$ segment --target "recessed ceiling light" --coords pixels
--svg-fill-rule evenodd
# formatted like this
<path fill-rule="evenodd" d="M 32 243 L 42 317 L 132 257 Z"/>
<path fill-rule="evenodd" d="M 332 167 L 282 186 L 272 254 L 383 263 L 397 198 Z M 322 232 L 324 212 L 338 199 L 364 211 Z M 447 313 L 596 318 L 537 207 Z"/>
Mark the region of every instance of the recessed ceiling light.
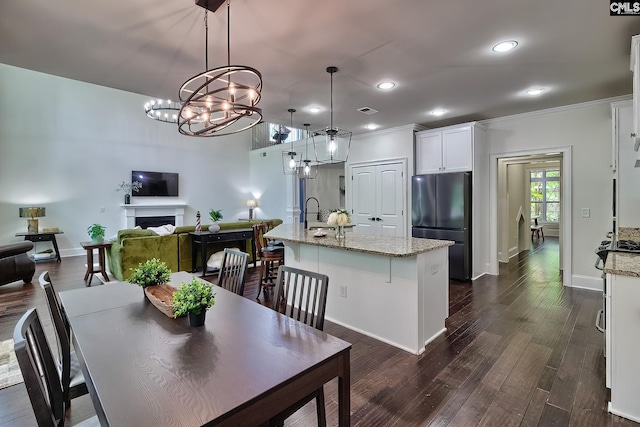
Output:
<path fill-rule="evenodd" d="M 310 107 L 309 110 L 311 113 L 317 113 L 321 111 L 322 110 L 318 107 Z"/>
<path fill-rule="evenodd" d="M 387 90 L 391 89 L 395 87 L 395 83 L 394 82 L 386 81 L 384 82 L 382 82 L 377 85 L 377 88 L 383 90 Z"/>
<path fill-rule="evenodd" d="M 511 50 L 518 46 L 518 42 L 514 40 L 510 40 L 508 41 L 504 41 L 497 44 L 493 46 L 492 50 L 499 53 L 506 52 Z"/>
<path fill-rule="evenodd" d="M 545 90 L 546 89 L 541 87 L 539 88 L 533 88 L 525 91 L 525 94 L 531 96 L 537 96 L 542 94 Z"/>
<path fill-rule="evenodd" d="M 379 125 L 373 123 L 363 126 L 366 128 L 370 130 L 374 130 L 380 127 Z"/>
<path fill-rule="evenodd" d="M 437 108 L 437 109 L 432 110 L 429 114 L 436 116 L 441 116 L 448 112 L 447 111 L 447 110 L 441 108 Z"/>

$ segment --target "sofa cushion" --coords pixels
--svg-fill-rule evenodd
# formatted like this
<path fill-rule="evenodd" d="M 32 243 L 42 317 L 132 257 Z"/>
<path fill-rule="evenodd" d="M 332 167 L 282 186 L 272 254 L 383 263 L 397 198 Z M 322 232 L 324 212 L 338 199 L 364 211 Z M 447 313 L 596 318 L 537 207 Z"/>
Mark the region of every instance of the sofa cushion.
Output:
<path fill-rule="evenodd" d="M 117 242 L 122 242 L 123 238 L 139 237 L 158 236 L 156 233 L 150 230 L 142 229 L 125 229 L 119 231 L 117 237 Z"/>

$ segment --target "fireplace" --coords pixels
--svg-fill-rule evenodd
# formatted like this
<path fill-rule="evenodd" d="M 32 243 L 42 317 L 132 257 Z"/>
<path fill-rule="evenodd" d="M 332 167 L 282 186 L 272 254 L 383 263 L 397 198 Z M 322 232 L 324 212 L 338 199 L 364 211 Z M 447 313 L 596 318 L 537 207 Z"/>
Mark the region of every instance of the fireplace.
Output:
<path fill-rule="evenodd" d="M 157 227 L 168 224 L 175 225 L 175 216 L 152 216 L 146 217 L 135 217 L 135 225 L 145 229 L 149 227 Z"/>
<path fill-rule="evenodd" d="M 156 226 L 168 224 L 172 224 L 176 226 L 182 226 L 184 218 L 184 210 L 187 205 L 183 203 L 159 203 L 157 204 L 133 204 L 123 205 L 125 212 L 127 228 L 133 228 L 146 218 L 162 218 L 162 222 L 158 224 L 154 222 L 150 226 Z M 167 221 L 167 218 L 173 219 Z M 146 228 L 142 224 L 141 227 Z"/>

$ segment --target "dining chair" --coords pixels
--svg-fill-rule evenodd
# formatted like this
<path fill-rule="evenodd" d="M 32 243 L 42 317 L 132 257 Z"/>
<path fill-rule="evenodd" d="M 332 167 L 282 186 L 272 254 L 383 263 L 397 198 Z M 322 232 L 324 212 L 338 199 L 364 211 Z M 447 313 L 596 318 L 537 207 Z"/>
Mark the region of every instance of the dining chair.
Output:
<path fill-rule="evenodd" d="M 34 413 L 39 427 L 65 427 L 65 400 L 57 368 L 36 309 L 32 308 L 23 315 L 15 326 L 13 335 L 14 349 Z M 75 425 L 79 427 L 99 426 L 99 419 L 95 416 Z"/>
<path fill-rule="evenodd" d="M 248 258 L 248 253 L 225 248 L 218 278 L 217 285 L 241 296 L 243 295 L 245 276 L 247 270 Z"/>
<path fill-rule="evenodd" d="M 276 266 L 276 262 L 278 267 L 284 263 L 284 246 L 269 245 L 267 239 L 263 236 L 269 229 L 268 223 L 262 222 L 253 226 L 256 255 L 260 261 L 260 275 L 258 285 L 258 293 L 255 299 L 258 299 L 263 287 L 265 290 L 265 298 L 267 295 L 266 289 L 275 287 L 274 280 L 276 277 L 274 273 Z"/>
<path fill-rule="evenodd" d="M 323 329 L 329 279 L 326 275 L 282 265 L 278 269 L 277 278 L 274 293 L 273 309 L 285 315 L 322 331 Z M 316 401 L 318 425 L 322 427 L 326 427 L 326 418 L 323 386 L 301 399 L 294 405 L 274 417 L 270 421 L 270 426 L 283 426 L 286 419 L 313 399 Z"/>
<path fill-rule="evenodd" d="M 54 326 L 58 352 L 57 365 L 65 401 L 65 408 L 70 408 L 71 404 L 71 399 L 87 394 L 88 390 L 75 351 L 71 351 L 71 333 L 69 323 L 66 315 L 63 310 L 52 284 L 47 270 L 39 276 L 40 286 L 44 289 L 52 322 Z"/>

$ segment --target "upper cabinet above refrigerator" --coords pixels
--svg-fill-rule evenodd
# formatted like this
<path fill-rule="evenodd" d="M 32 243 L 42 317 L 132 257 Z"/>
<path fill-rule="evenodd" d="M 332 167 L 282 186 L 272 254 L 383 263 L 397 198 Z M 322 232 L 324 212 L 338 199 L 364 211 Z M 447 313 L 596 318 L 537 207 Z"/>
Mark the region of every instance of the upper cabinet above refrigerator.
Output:
<path fill-rule="evenodd" d="M 471 171 L 474 169 L 474 153 L 479 137 L 478 132 L 484 132 L 484 128 L 475 123 L 452 126 L 437 129 L 427 130 L 416 133 L 415 150 L 415 175 L 439 173 L 447 173 Z"/>

